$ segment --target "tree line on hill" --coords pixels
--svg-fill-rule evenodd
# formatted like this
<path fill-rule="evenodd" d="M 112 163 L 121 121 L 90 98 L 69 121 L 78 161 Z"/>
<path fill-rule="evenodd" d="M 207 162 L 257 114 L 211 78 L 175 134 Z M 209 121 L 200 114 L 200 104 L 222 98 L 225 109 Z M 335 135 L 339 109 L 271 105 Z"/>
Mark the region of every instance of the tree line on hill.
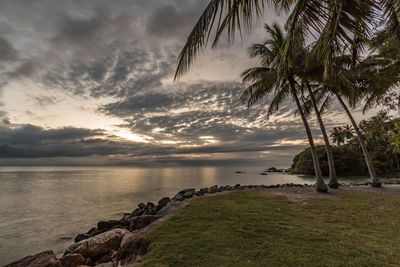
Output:
<path fill-rule="evenodd" d="M 377 175 L 382 176 L 394 176 L 400 172 L 400 118 L 395 118 L 391 117 L 385 112 L 381 112 L 367 120 L 364 120 L 359 123 L 359 127 L 371 156 Z M 330 135 L 335 146 L 332 146 L 333 158 L 334 156 L 336 171 L 338 176 L 363 176 L 368 175 L 368 170 L 363 157 L 362 150 L 351 126 L 347 125 L 334 128 Z M 295 173 L 313 175 L 313 167 L 311 153 L 309 147 L 294 157 L 291 172 Z M 324 146 L 317 146 L 316 148 L 319 160 L 321 164 L 322 173 L 325 177 L 329 175 L 328 168 L 328 163 Z"/>

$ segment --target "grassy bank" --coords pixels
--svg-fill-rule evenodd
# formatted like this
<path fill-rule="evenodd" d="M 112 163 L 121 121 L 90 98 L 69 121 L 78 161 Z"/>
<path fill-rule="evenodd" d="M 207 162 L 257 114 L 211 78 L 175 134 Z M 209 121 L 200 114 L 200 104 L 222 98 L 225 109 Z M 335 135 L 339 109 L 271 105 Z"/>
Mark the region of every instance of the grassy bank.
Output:
<path fill-rule="evenodd" d="M 283 197 L 257 192 L 243 191 L 195 199 L 185 208 L 147 236 L 151 243 L 148 253 L 142 258 L 141 265 L 146 266 L 291 266 L 338 266 L 342 265 L 365 266 L 394 266 L 400 264 L 400 195 L 388 196 L 366 193 L 346 194 L 339 198 L 329 199 L 308 199 L 306 203 L 292 202 Z"/>

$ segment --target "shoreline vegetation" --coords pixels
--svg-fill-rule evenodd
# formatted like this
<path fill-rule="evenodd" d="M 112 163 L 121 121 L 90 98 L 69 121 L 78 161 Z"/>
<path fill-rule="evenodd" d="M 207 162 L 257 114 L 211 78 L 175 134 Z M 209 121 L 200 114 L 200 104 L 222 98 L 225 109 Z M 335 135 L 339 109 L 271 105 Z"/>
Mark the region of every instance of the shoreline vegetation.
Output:
<path fill-rule="evenodd" d="M 362 135 L 367 145 L 367 148 L 370 153 L 373 164 L 375 166 L 376 174 L 381 177 L 398 177 L 400 170 L 400 159 L 399 155 L 400 147 L 400 119 L 391 117 L 385 112 L 381 112 L 374 116 L 360 122 L 359 127 Z M 343 177 L 350 176 L 368 176 L 368 169 L 363 156 L 362 150 L 351 126 L 347 125 L 343 126 L 335 127 L 331 133 L 331 137 L 335 145 L 331 147 L 337 176 Z M 314 171 L 313 166 L 313 162 L 310 149 L 308 148 L 303 151 L 294 157 L 290 172 L 300 174 L 313 175 Z M 329 162 L 325 150 L 325 146 L 321 145 L 316 147 L 317 156 L 321 166 L 322 174 L 329 177 Z"/>
<path fill-rule="evenodd" d="M 172 197 L 161 198 L 157 203 L 140 203 L 136 209 L 126 214 L 119 220 L 101 221 L 86 233 L 77 236 L 73 245 L 69 246 L 61 257 L 57 258 L 51 250 L 27 257 L 5 266 L 10 267 L 30 266 L 65 267 L 74 267 L 82 265 L 95 266 L 130 266 L 135 263 L 145 266 L 181 264 L 183 266 L 189 265 L 192 257 L 198 257 L 198 252 L 189 251 L 193 246 L 184 247 L 182 251 L 176 251 L 177 247 L 168 249 L 170 241 L 175 244 L 185 242 L 181 233 L 191 233 L 190 240 L 200 246 L 206 246 L 206 250 L 197 261 L 197 264 L 207 264 L 207 257 L 216 257 L 216 265 L 230 265 L 229 258 L 238 264 L 244 264 L 246 260 L 252 260 L 251 264 L 266 264 L 265 259 L 270 264 L 279 264 L 288 265 L 293 264 L 296 258 L 291 257 L 287 258 L 277 255 L 269 255 L 267 260 L 262 255 L 270 253 L 264 248 L 249 252 L 252 245 L 270 246 L 279 241 L 272 238 L 282 230 L 293 232 L 293 238 L 303 229 L 295 227 L 289 222 L 280 221 L 273 230 L 266 228 L 261 236 L 253 236 L 258 228 L 257 224 L 261 222 L 268 224 L 275 223 L 278 217 L 262 214 L 271 210 L 285 211 L 288 205 L 297 205 L 301 210 L 304 203 L 312 202 L 320 208 L 337 210 L 341 208 L 324 200 L 355 198 L 358 206 L 347 205 L 340 213 L 355 212 L 364 205 L 360 200 L 372 203 L 374 198 L 381 198 L 376 204 L 378 208 L 369 212 L 370 217 L 381 216 L 382 211 L 392 211 L 393 207 L 385 208 L 388 204 L 380 193 L 400 203 L 400 185 L 396 182 L 386 183 L 384 188 L 372 188 L 369 182 L 361 184 L 341 184 L 341 188 L 328 194 L 318 194 L 315 189 L 315 185 L 301 184 L 256 185 L 214 186 L 198 190 L 192 189 L 182 190 Z M 193 233 L 198 226 L 206 232 L 226 222 L 226 218 L 247 218 L 255 215 L 256 207 L 263 217 L 262 221 L 238 221 L 240 228 L 251 235 L 227 236 L 217 236 L 218 242 L 228 242 L 224 244 L 212 244 L 214 237 L 208 235 L 205 241 L 197 235 L 204 235 L 204 232 Z M 304 257 L 299 256 L 298 262 L 311 264 L 310 257 L 314 257 L 319 243 L 329 242 L 324 233 L 318 231 L 307 238 L 302 235 L 303 240 L 287 239 L 296 246 L 302 243 L 310 249 Z M 220 250 L 225 246 L 233 246 L 231 253 L 245 253 L 241 256 L 237 254 L 235 259 L 222 255 L 215 255 L 214 250 Z M 346 263 L 346 258 L 339 259 L 325 255 L 334 266 Z M 327 225 L 331 227 L 339 222 L 342 228 L 357 230 L 351 225 L 339 220 Z M 295 220 L 303 219 L 308 220 L 303 214 L 284 214 Z M 354 262 L 364 263 L 368 259 L 360 254 L 354 258 Z M 393 253 L 400 254 L 390 250 L 391 255 L 381 256 L 388 259 L 387 264 L 394 262 Z M 242 249 L 238 239 L 244 238 L 250 247 Z M 227 201 L 237 203 L 231 206 L 215 208 Z M 190 223 L 179 222 L 182 218 L 191 219 Z M 335 235 L 336 242 L 348 242 Z M 285 197 L 271 200 L 271 195 Z M 235 242 L 231 243 L 225 238 L 234 238 Z M 271 243 L 265 243 L 262 238 L 267 238 Z M 167 236 L 177 234 L 174 240 Z M 376 239 L 375 245 L 384 241 Z M 290 249 L 291 244 L 285 244 L 286 249 Z M 362 215 L 364 211 L 360 209 L 358 216 Z M 324 221 L 331 219 L 327 218 L 317 218 Z M 394 230 L 385 228 L 385 232 Z M 278 224 L 286 224 L 283 228 Z M 361 191 L 365 195 L 358 195 Z M 373 261 L 380 261 L 377 257 Z M 204 219 L 210 222 L 203 223 Z M 209 197 L 217 194 L 215 198 Z M 269 231 L 276 232 L 272 235 Z M 319 201 L 313 201 L 316 197 Z M 352 252 L 348 251 L 349 256 Z"/>

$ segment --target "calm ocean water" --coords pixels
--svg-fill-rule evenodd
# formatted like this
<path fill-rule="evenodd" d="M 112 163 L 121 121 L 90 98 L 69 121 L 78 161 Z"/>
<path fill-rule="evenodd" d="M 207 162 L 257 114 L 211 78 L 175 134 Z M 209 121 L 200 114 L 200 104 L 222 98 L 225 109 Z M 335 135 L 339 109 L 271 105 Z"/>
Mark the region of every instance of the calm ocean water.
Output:
<path fill-rule="evenodd" d="M 150 201 L 156 202 L 163 196 L 172 196 L 178 191 L 185 188 L 198 188 L 216 185 L 255 184 L 300 183 L 314 183 L 310 178 L 280 173 L 271 173 L 265 176 L 258 175 L 263 171 L 263 167 L 187 167 L 153 168 L 89 167 L 0 167 L 0 266 L 25 256 L 53 248 L 56 254 L 62 253 L 67 246 L 73 243 L 73 238 L 79 233 L 85 232 L 95 225 L 99 220 L 120 219 L 123 213 L 132 211 L 138 203 Z M 236 174 L 239 170 L 247 173 Z"/>

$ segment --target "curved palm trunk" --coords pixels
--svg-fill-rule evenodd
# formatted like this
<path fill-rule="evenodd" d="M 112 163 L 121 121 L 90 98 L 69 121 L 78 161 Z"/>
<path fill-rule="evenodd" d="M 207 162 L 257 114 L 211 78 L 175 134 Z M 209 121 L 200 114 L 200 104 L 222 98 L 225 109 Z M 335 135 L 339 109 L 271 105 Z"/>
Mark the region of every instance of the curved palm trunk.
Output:
<path fill-rule="evenodd" d="M 375 187 L 381 187 L 382 185 L 380 181 L 376 175 L 375 170 L 373 166 L 372 160 L 369 153 L 367 148 L 363 137 L 356 122 L 355 121 L 346 105 L 341 97 L 336 93 L 335 94 L 344 109 L 350 120 L 359 140 L 360 145 L 363 152 L 368 169 L 370 176 L 372 180 L 372 186 Z"/>
<path fill-rule="evenodd" d="M 307 121 L 303 111 L 294 86 L 294 82 L 290 80 L 290 86 L 293 97 L 294 98 L 299 112 L 305 128 L 310 146 L 314 167 L 316 179 L 316 183 L 317 191 L 325 193 L 329 190 L 328 189 L 322 177 L 322 174 L 317 154 L 315 148 L 313 139 L 310 128 Z"/>
<path fill-rule="evenodd" d="M 333 188 L 337 189 L 339 185 L 337 178 L 335 166 L 334 159 L 332 151 L 327 133 L 321 117 L 321 115 L 317 105 L 316 102 L 314 95 L 308 82 L 307 81 L 306 85 L 311 98 L 315 114 L 316 114 L 317 119 L 320 126 L 323 137 L 325 144 L 326 151 L 329 169 L 329 180 L 328 187 Z"/>

